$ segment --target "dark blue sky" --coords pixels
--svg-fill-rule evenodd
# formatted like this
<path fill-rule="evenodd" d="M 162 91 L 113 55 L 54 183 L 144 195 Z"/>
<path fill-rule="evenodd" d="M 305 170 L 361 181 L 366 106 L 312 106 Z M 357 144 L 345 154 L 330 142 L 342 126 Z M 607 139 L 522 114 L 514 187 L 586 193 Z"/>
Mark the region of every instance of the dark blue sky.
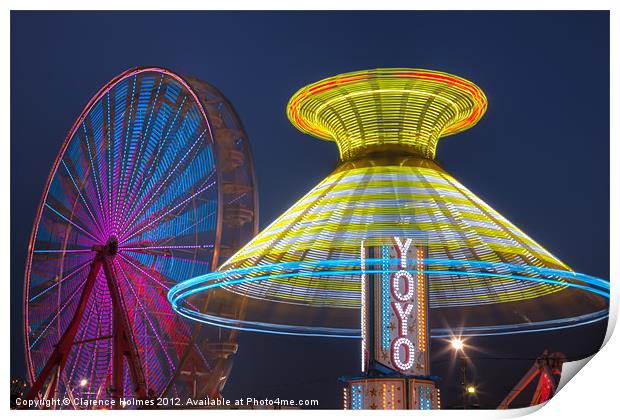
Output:
<path fill-rule="evenodd" d="M 468 188 L 577 271 L 609 278 L 609 14 L 605 12 L 123 12 L 12 12 L 11 25 L 11 374 L 23 376 L 21 297 L 27 241 L 45 180 L 67 131 L 92 95 L 107 81 L 124 70 L 137 65 L 157 65 L 204 80 L 218 87 L 235 106 L 250 136 L 259 184 L 261 227 L 270 222 L 331 171 L 337 162 L 336 145 L 301 134 L 286 120 L 285 105 L 292 94 L 305 84 L 342 72 L 380 67 L 419 67 L 449 72 L 470 79 L 484 90 L 490 103 L 487 113 L 474 129 L 440 141 L 437 160 Z M 320 398 L 325 408 L 339 404 L 335 377 L 356 372 L 358 343 L 243 334 L 237 364 L 226 392 L 232 396 L 263 395 Z M 481 398 L 491 405 L 512 385 L 499 379 Z M 523 338 L 533 353 L 566 337 Z M 528 362 L 504 367 L 523 373 Z M 504 340 L 496 347 L 509 349 L 515 344 Z M 438 365 L 447 382 L 454 379 Z M 590 329 L 583 333 L 597 335 L 601 328 Z M 492 382 L 490 373 L 481 380 Z"/>

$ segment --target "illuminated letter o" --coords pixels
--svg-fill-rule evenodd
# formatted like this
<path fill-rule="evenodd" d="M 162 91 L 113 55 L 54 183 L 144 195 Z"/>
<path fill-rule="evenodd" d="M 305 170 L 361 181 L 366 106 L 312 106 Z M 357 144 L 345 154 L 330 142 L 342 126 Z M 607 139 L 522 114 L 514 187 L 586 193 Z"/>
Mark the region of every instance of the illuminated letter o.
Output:
<path fill-rule="evenodd" d="M 405 337 L 399 337 L 393 341 L 391 348 L 391 354 L 392 364 L 401 371 L 406 371 L 412 368 L 414 361 L 415 356 L 413 343 L 409 339 Z M 403 362 L 401 358 L 402 357 L 401 346 L 404 351 L 405 355 L 405 361 Z"/>
<path fill-rule="evenodd" d="M 405 302 L 411 300 L 414 295 L 414 279 L 412 275 L 408 272 L 404 270 L 400 270 L 393 275 L 392 280 L 391 288 L 392 294 L 394 298 L 401 302 Z M 405 294 L 402 294 L 400 290 L 400 278 L 404 276 L 405 278 Z"/>

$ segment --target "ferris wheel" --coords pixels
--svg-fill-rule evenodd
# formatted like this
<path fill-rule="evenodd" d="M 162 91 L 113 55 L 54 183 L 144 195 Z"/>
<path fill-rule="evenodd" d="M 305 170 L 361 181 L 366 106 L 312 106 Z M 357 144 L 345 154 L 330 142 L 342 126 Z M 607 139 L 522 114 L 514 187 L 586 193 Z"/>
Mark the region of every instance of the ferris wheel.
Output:
<path fill-rule="evenodd" d="M 234 332 L 201 328 L 173 312 L 166 298 L 168 290 L 180 281 L 212 271 L 256 233 L 258 216 L 254 174 L 247 136 L 232 106 L 216 88 L 203 82 L 182 77 L 163 68 L 132 68 L 110 81 L 90 100 L 66 137 L 49 176 L 39 205 L 29 244 L 24 287 L 24 334 L 28 375 L 31 386 L 30 397 L 57 398 L 83 396 L 94 399 L 130 397 L 144 398 L 162 395 L 217 395 L 225 382 L 236 347 Z M 218 310 L 241 316 L 242 307 L 211 301 L 194 305 L 218 305 Z"/>

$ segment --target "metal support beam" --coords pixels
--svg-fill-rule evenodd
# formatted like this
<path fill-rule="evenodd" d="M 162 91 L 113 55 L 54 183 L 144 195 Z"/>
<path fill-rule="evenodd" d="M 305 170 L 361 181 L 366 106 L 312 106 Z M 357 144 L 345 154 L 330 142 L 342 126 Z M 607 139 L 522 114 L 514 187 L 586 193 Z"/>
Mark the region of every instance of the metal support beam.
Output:
<path fill-rule="evenodd" d="M 531 401 L 531 405 L 536 405 L 545 402 L 555 394 L 557 387 L 556 375 L 558 378 L 561 374 L 562 365 L 565 360 L 565 356 L 560 353 L 555 353 L 549 354 L 546 350 L 534 363 L 522 378 L 499 405 L 497 409 L 507 409 L 510 405 L 538 375 L 539 379 L 538 383 Z M 548 380 L 551 388 L 549 395 L 545 397 L 541 394 L 545 379 Z"/>
<path fill-rule="evenodd" d="M 106 255 L 103 259 L 103 267 L 113 305 L 113 333 L 114 337 L 113 346 L 113 374 L 111 392 L 113 398 L 117 400 L 116 408 L 121 408 L 118 403 L 123 394 L 123 373 L 124 369 L 123 362 L 123 358 L 126 358 L 135 394 L 138 398 L 146 399 L 148 395 L 146 387 L 146 382 L 139 359 L 138 353 L 133 334 L 121 294 L 114 268 L 112 262 L 112 257 Z"/>
<path fill-rule="evenodd" d="M 35 399 L 41 392 L 43 387 L 53 371 L 54 373 L 44 395 L 45 399 L 54 398 L 62 370 L 63 370 L 70 350 L 74 343 L 74 339 L 77 333 L 90 296 L 98 274 L 101 269 L 103 258 L 98 252 L 90 266 L 90 271 L 84 284 L 78 305 L 75 313 L 68 326 L 31 388 L 26 398 L 29 399 Z"/>

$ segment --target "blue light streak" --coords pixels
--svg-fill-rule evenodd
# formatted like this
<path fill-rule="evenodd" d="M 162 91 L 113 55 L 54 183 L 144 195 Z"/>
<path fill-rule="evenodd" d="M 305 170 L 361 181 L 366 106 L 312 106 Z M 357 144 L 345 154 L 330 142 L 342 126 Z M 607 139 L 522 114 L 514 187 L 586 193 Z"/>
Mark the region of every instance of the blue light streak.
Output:
<path fill-rule="evenodd" d="M 350 338 L 360 338 L 360 329 L 298 326 L 230 319 L 194 311 L 183 306 L 183 300 L 191 295 L 215 288 L 253 282 L 296 277 L 361 276 L 360 259 L 342 259 L 280 263 L 235 269 L 211 273 L 188 280 L 171 288 L 168 294 L 168 298 L 174 310 L 183 316 L 201 322 L 227 328 L 277 334 Z M 550 268 L 471 260 L 459 260 L 424 258 L 427 268 L 424 273 L 428 275 L 436 274 L 509 279 L 550 284 L 576 288 L 609 299 L 609 282 L 605 280 L 580 273 Z M 549 331 L 589 324 L 603 320 L 608 317 L 608 309 L 590 314 L 555 320 L 508 325 L 463 327 L 458 330 L 460 336 L 481 336 L 514 334 Z M 429 266 L 439 266 L 453 267 L 476 267 L 488 269 L 511 269 L 514 273 L 471 272 L 451 270 L 436 270 Z M 431 338 L 448 337 L 456 330 L 432 329 Z M 374 264 L 382 266 L 387 262 L 382 258 L 370 258 L 365 260 L 368 265 Z M 399 270 L 366 270 L 366 274 L 384 274 L 397 272 Z M 389 263 L 398 266 L 400 259 L 390 259 Z M 533 274 L 551 276 L 557 278 L 532 277 Z M 333 267 L 344 267 L 353 269 L 329 270 Z M 324 268 L 328 270 L 305 271 L 312 268 Z M 229 281 L 222 279 L 243 276 Z M 304 272 L 293 271 L 304 267 Z M 277 270 L 279 274 L 269 274 Z M 417 261 L 410 260 L 413 266 Z"/>

